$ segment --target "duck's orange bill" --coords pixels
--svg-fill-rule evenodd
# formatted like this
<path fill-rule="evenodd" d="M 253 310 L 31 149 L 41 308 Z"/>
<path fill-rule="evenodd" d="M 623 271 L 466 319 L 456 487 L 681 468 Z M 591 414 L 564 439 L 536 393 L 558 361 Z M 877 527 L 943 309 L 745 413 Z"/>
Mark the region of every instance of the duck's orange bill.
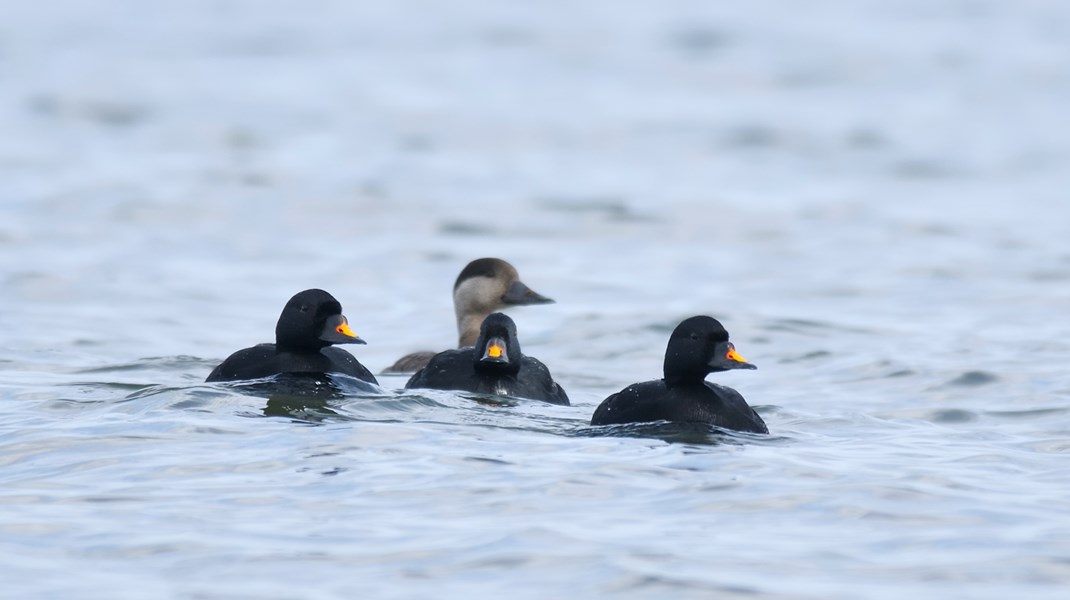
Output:
<path fill-rule="evenodd" d="M 355 338 L 360 337 L 349 327 L 347 322 L 343 321 L 341 324 L 336 327 L 336 331 L 341 334 L 351 338 Z"/>
<path fill-rule="evenodd" d="M 727 351 L 726 358 L 736 362 L 746 363 L 749 362 L 745 359 L 732 347 Z"/>
<path fill-rule="evenodd" d="M 491 358 L 500 358 L 504 352 L 504 348 L 500 344 L 493 342 L 487 347 L 486 354 L 488 356 Z"/>

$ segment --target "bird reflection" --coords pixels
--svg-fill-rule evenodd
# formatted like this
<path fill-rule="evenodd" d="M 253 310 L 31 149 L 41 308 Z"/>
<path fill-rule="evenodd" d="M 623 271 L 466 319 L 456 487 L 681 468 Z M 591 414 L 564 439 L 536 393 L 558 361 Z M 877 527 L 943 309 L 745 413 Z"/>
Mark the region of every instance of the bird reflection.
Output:
<path fill-rule="evenodd" d="M 264 416 L 293 418 L 301 421 L 318 423 L 332 417 L 336 417 L 340 414 L 329 406 L 330 397 L 314 397 L 276 393 L 269 396 L 263 411 Z"/>
<path fill-rule="evenodd" d="M 264 416 L 292 418 L 306 422 L 320 422 L 333 417 L 342 416 L 330 405 L 338 401 L 356 394 L 383 393 L 380 387 L 352 377 L 330 374 L 288 373 L 228 386 L 244 394 L 266 398 L 267 402 L 263 410 Z"/>

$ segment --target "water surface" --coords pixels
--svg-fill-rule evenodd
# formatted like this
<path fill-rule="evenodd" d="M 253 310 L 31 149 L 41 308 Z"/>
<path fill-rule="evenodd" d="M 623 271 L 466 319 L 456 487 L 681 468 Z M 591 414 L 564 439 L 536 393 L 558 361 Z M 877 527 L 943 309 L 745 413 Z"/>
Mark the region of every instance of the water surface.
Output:
<path fill-rule="evenodd" d="M 779 598 L 1062 598 L 1070 578 L 1070 376 L 1069 140 L 1062 125 L 1070 98 L 1070 8 L 1051 2 L 820 2 L 806 7 L 772 0 L 731 7 L 696 1 L 493 3 L 77 2 L 8 6 L 0 27 L 0 371 L 0 570 L 6 594 L 22 598 L 470 598 L 474 597 Z M 545 362 L 574 400 L 570 408 L 523 401 L 494 403 L 455 394 L 400 392 L 404 378 L 382 377 L 383 390 L 302 401 L 201 382 L 230 351 L 269 339 L 285 299 L 308 286 L 331 290 L 367 344 L 352 351 L 375 372 L 408 351 L 449 347 L 455 336 L 449 290 L 460 267 L 480 255 L 513 261 L 528 284 L 558 304 L 513 310 L 525 351 Z M 686 428 L 598 429 L 586 425 L 599 400 L 630 383 L 658 376 L 666 338 L 677 321 L 694 314 L 714 314 L 757 370 L 710 377 L 739 390 L 763 414 L 772 435 L 717 435 Z"/>

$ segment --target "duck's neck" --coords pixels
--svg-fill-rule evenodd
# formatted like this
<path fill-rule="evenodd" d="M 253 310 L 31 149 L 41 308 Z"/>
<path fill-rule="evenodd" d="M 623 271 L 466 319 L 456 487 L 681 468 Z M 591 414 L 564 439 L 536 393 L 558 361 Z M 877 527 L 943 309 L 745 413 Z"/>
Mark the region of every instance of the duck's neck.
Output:
<path fill-rule="evenodd" d="M 457 314 L 457 321 L 459 338 L 458 347 L 465 347 L 474 346 L 479 337 L 482 323 L 489 313 L 467 313 L 467 314 Z"/>
<path fill-rule="evenodd" d="M 667 388 L 675 388 L 701 386 L 705 385 L 705 377 L 708 373 L 694 372 L 690 373 L 684 372 L 664 373 L 664 380 Z"/>

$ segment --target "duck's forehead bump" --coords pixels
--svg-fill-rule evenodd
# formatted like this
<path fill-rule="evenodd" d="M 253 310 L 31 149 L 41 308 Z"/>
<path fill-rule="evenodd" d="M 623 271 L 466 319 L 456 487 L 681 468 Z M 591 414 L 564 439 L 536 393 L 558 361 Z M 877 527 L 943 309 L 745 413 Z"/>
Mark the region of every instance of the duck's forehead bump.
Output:
<path fill-rule="evenodd" d="M 341 314 L 342 310 L 339 301 L 334 300 L 321 303 L 317 308 L 317 316 L 327 316 Z"/>

